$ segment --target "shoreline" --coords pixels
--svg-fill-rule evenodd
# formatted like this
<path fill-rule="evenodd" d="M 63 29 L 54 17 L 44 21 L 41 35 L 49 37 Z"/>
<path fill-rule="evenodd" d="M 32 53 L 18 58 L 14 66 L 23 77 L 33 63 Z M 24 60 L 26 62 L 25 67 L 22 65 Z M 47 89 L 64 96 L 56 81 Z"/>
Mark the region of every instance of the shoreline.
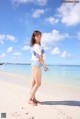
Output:
<path fill-rule="evenodd" d="M 55 81 L 54 79 L 53 80 L 46 80 L 46 79 L 44 79 L 43 75 L 42 75 L 42 82 L 48 84 L 51 86 L 52 85 L 53 86 L 53 85 L 66 86 L 66 87 L 71 87 L 71 88 L 80 88 L 80 86 L 76 84 L 76 85 L 73 84 L 72 83 L 65 83 L 65 82 Z M 24 76 L 24 75 L 15 74 L 15 73 L 7 72 L 7 71 L 0 71 L 0 75 L 2 75 L 3 77 L 6 77 L 7 76 L 7 77 L 10 76 L 10 77 L 13 77 L 17 79 L 23 79 L 27 81 L 27 83 L 30 83 L 31 79 L 33 77 L 29 76 L 29 78 L 30 80 L 27 80 L 28 77 Z M 53 78 L 56 78 L 56 77 L 53 77 Z M 23 84 L 26 84 L 23 82 Z M 25 86 L 25 85 L 24 86 Z"/>

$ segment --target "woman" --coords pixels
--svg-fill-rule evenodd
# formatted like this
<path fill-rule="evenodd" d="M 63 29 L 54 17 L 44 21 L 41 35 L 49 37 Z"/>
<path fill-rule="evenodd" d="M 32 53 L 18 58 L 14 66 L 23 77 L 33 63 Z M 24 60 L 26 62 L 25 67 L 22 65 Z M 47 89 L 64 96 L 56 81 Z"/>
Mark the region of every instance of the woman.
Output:
<path fill-rule="evenodd" d="M 33 50 L 32 57 L 33 62 L 32 63 L 32 75 L 33 79 L 32 82 L 32 86 L 29 99 L 28 102 L 28 103 L 33 105 L 36 106 L 38 105 L 36 104 L 40 102 L 38 101 L 37 100 L 35 97 L 35 94 L 40 86 L 41 84 L 41 67 L 43 66 L 44 67 L 44 71 L 47 71 L 48 69 L 45 64 L 44 61 L 44 56 L 43 58 L 44 54 L 44 49 L 42 49 L 41 44 L 41 39 L 42 33 L 39 31 L 34 31 L 32 34 L 30 45 L 31 46 Z"/>

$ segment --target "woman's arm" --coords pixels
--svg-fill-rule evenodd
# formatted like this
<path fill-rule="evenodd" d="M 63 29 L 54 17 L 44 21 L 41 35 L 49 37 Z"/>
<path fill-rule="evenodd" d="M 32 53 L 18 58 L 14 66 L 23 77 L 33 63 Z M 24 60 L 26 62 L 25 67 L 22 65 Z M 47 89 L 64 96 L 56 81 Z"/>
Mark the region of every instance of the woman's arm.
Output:
<path fill-rule="evenodd" d="M 40 55 L 39 58 L 39 60 L 42 65 L 43 66 L 45 71 L 49 70 L 48 69 L 45 64 L 43 59 L 43 55 Z"/>

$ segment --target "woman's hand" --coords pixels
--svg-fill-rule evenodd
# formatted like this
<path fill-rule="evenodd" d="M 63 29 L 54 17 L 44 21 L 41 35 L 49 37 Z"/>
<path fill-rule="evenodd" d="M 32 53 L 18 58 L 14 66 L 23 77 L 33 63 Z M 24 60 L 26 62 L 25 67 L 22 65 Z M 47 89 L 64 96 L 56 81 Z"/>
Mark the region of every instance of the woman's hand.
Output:
<path fill-rule="evenodd" d="M 44 71 L 47 71 L 48 69 L 45 64 L 43 59 L 43 55 L 40 55 L 39 58 L 40 63 L 41 63 L 44 68 Z"/>
<path fill-rule="evenodd" d="M 49 69 L 46 67 L 44 67 L 44 71 L 47 71 Z"/>

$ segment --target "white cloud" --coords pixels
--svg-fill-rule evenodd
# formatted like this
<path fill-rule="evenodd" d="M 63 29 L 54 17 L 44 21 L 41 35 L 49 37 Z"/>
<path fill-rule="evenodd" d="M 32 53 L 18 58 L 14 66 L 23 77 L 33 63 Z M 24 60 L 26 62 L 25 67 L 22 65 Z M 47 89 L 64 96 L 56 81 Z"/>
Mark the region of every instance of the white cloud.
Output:
<path fill-rule="evenodd" d="M 24 51 L 26 51 L 31 50 L 30 46 L 25 45 L 22 49 Z"/>
<path fill-rule="evenodd" d="M 57 16 L 62 20 L 60 21 L 68 26 L 76 25 L 80 23 L 80 3 L 76 4 L 72 3 L 68 3 L 66 4 L 62 4 L 57 10 Z"/>
<path fill-rule="evenodd" d="M 61 53 L 60 49 L 57 47 L 55 48 L 51 51 L 51 54 L 58 55 L 62 54 Z"/>
<path fill-rule="evenodd" d="M 47 21 L 51 24 L 59 23 L 58 22 L 59 20 L 52 17 L 48 17 L 50 18 L 46 18 L 46 22 Z"/>
<path fill-rule="evenodd" d="M 39 18 L 40 16 L 40 15 L 44 14 L 45 10 L 43 9 L 36 9 L 38 10 L 34 10 L 32 14 L 33 17 L 35 18 Z"/>
<path fill-rule="evenodd" d="M 0 58 L 5 58 L 6 56 L 5 52 L 4 54 L 3 52 L 0 56 Z"/>
<path fill-rule="evenodd" d="M 56 47 L 52 49 L 51 53 L 52 55 L 56 55 L 63 58 L 72 58 L 72 54 L 67 52 L 67 51 L 60 52 L 62 51 L 58 48 L 60 47 Z"/>
<path fill-rule="evenodd" d="M 72 58 L 72 54 L 71 54 L 66 51 L 62 52 L 63 53 L 59 56 L 61 57 L 66 58 Z"/>
<path fill-rule="evenodd" d="M 9 35 L 4 34 L 0 34 L 0 43 L 3 44 L 5 40 L 8 40 L 14 42 L 16 41 L 16 37 L 12 35 L 7 34 Z"/>
<path fill-rule="evenodd" d="M 5 37 L 5 35 L 4 34 L 0 34 L 0 38 L 2 41 Z"/>
<path fill-rule="evenodd" d="M 47 0 L 35 0 L 39 6 L 43 6 L 47 4 Z"/>
<path fill-rule="evenodd" d="M 5 35 L 4 34 L 0 34 L 0 43 L 3 44 L 4 43 Z"/>
<path fill-rule="evenodd" d="M 17 56 L 21 56 L 23 54 L 20 52 L 16 52 L 12 55 Z"/>
<path fill-rule="evenodd" d="M 8 47 L 7 52 L 9 53 L 13 51 L 13 47 L 9 46 L 11 47 Z"/>
<path fill-rule="evenodd" d="M 31 3 L 36 4 L 40 6 L 43 6 L 47 4 L 47 0 L 12 0 L 12 3 L 13 5 L 17 3 L 19 5 L 20 4 L 24 4 Z"/>
<path fill-rule="evenodd" d="M 67 33 L 62 34 L 57 30 L 53 29 L 55 30 L 50 31 L 52 32 L 44 33 L 42 34 L 42 38 L 41 42 L 42 46 L 46 46 L 46 47 L 50 45 L 55 43 L 56 42 L 64 40 L 65 38 L 69 38 L 69 34 Z"/>
<path fill-rule="evenodd" d="M 12 35 L 8 35 L 7 33 L 6 38 L 6 39 L 14 42 L 16 41 L 16 38 Z"/>

